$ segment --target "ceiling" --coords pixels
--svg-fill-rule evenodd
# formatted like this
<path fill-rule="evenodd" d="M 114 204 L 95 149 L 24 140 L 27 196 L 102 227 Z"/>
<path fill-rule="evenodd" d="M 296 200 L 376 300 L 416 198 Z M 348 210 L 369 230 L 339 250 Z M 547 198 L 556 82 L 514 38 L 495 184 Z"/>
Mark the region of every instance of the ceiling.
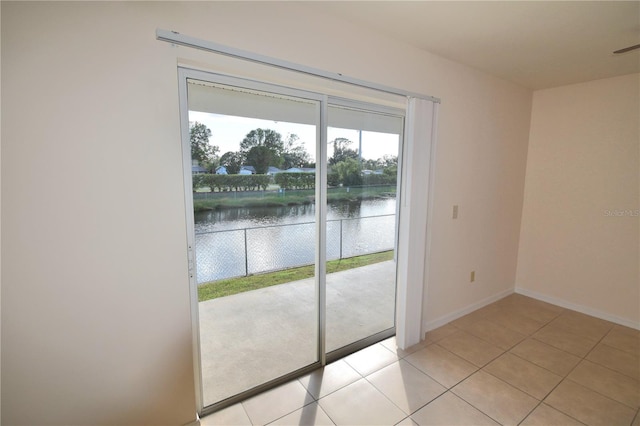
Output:
<path fill-rule="evenodd" d="M 335 2 L 314 2 L 312 8 L 368 28 L 416 47 L 533 89 L 541 89 L 640 72 L 640 49 L 621 55 L 614 55 L 612 51 L 640 43 L 640 1 L 496 1 L 383 1 L 379 2 L 359 1 L 339 1 Z"/>

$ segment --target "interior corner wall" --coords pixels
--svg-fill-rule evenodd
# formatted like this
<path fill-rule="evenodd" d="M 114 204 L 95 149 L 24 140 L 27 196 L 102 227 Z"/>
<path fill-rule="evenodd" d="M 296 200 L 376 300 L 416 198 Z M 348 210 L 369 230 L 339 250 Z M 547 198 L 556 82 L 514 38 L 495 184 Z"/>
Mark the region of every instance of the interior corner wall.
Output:
<path fill-rule="evenodd" d="M 185 216 L 176 65 L 192 62 L 210 70 L 224 71 L 225 58 L 155 40 L 156 28 L 174 29 L 184 34 L 377 83 L 440 97 L 430 263 L 423 316 L 426 325 L 514 289 L 532 91 L 398 42 L 322 12 L 305 2 L 1 2 L 2 80 L 2 247 L 2 423 L 12 424 L 185 424 L 195 419 L 195 406 Z M 450 218 L 453 204 L 459 205 L 459 219 Z M 476 270 L 476 283 L 469 283 L 469 271 Z"/>
<path fill-rule="evenodd" d="M 640 327 L 639 225 L 640 173 L 640 73 L 534 92 L 522 223 L 517 274 L 517 291 L 532 295 L 597 316 L 631 326 Z"/>

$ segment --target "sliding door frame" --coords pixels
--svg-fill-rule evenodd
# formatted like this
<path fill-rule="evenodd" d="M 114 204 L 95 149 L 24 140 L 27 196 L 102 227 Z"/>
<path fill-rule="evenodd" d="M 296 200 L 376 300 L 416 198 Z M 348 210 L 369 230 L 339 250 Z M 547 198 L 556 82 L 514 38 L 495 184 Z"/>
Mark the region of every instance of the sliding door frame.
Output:
<path fill-rule="evenodd" d="M 398 173 L 396 191 L 396 216 L 394 236 L 394 261 L 396 261 L 399 238 L 399 228 L 401 197 L 402 178 L 401 169 L 405 140 L 404 136 L 406 115 L 405 110 L 383 105 L 340 97 L 334 96 L 328 96 L 328 107 L 333 106 L 351 109 L 362 112 L 379 114 L 402 118 L 403 122 L 401 133 L 399 134 L 398 155 Z M 397 261 L 394 275 L 395 283 L 394 316 L 394 323 L 393 327 L 378 332 L 327 353 L 326 356 L 327 363 L 333 362 L 350 354 L 393 336 L 396 334 L 397 311 L 397 287 L 398 283 L 397 276 Z M 325 152 L 325 161 L 328 156 Z"/>
<path fill-rule="evenodd" d="M 192 346 L 197 408 L 199 414 L 204 415 L 231 405 L 273 387 L 309 372 L 325 364 L 324 349 L 324 308 L 325 292 L 324 275 L 318 272 L 324 271 L 325 249 L 326 209 L 316 209 L 315 270 L 316 319 L 318 326 L 316 330 L 317 347 L 316 361 L 304 367 L 208 406 L 204 406 L 204 391 L 203 387 L 198 296 L 197 271 L 195 248 L 195 228 L 193 212 L 191 157 L 189 126 L 188 81 L 189 79 L 294 97 L 319 102 L 320 112 L 316 125 L 316 156 L 326 155 L 326 121 L 327 96 L 312 92 L 284 87 L 225 75 L 178 67 L 184 186 L 187 232 L 192 331 Z M 316 173 L 316 198 L 326 201 L 326 189 L 318 184 L 326 183 L 326 169 L 318 161 L 320 173 Z"/>
<path fill-rule="evenodd" d="M 204 406 L 199 313 L 198 288 L 196 273 L 195 230 L 193 211 L 191 156 L 189 125 L 188 80 L 190 79 L 311 100 L 319 103 L 320 109 L 316 127 L 316 192 L 317 206 L 327 206 L 327 186 L 328 142 L 327 137 L 329 105 L 400 117 L 406 121 L 405 110 L 381 105 L 344 98 L 237 77 L 179 66 L 178 71 L 178 90 L 180 109 L 180 124 L 181 132 L 187 239 L 188 263 L 191 310 L 192 334 L 192 345 L 197 412 L 202 416 L 234 404 L 280 384 L 287 382 L 358 350 L 394 335 L 396 331 L 396 313 L 393 327 L 352 343 L 326 354 L 326 226 L 327 208 L 316 208 L 315 217 L 316 222 L 315 255 L 315 283 L 317 331 L 317 361 L 309 365 L 208 406 Z M 402 174 L 398 176 L 394 257 L 397 256 L 400 217 Z M 404 126 L 399 139 L 398 164 L 399 173 L 402 169 L 405 136 Z M 397 309 L 397 270 L 396 273 L 396 297 L 394 309 Z"/>

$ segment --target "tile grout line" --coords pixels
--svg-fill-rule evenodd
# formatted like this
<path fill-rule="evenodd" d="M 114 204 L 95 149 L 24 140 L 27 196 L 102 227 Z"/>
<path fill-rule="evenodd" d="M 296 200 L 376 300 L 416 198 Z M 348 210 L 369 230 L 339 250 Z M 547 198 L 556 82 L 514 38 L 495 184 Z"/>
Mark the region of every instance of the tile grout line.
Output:
<path fill-rule="evenodd" d="M 636 413 L 636 415 L 633 420 L 632 419 L 631 425 L 633 425 L 635 420 L 640 420 L 640 408 L 639 408 Z"/>
<path fill-rule="evenodd" d="M 636 382 L 640 382 L 627 374 L 613 369 L 598 362 L 587 359 L 589 355 L 602 345 L 626 354 L 635 355 L 633 351 L 624 350 L 603 342 L 616 328 L 614 323 L 599 339 L 592 339 L 596 342 L 584 355 L 580 356 L 549 344 L 534 337 L 541 330 L 552 325 L 559 318 L 566 313 L 574 311 L 563 308 L 559 313 L 532 332 L 526 333 L 506 327 L 498 322 L 489 319 L 490 315 L 480 316 L 481 319 L 506 330 L 523 335 L 525 337 L 509 347 L 504 349 L 467 329 L 448 323 L 441 326 L 451 326 L 456 330 L 441 338 L 403 355 L 398 354 L 398 349 L 394 350 L 379 342 L 376 343 L 395 356 L 397 360 L 377 368 L 365 375 L 361 373 L 346 361 L 346 357 L 342 358 L 348 367 L 357 373 L 359 378 L 321 397 L 319 393 L 317 398 L 303 385 L 299 378 L 291 380 L 299 383 L 305 390 L 306 395 L 312 398 L 310 402 L 269 422 L 273 423 L 299 410 L 314 404 L 325 413 L 332 423 L 337 424 L 334 420 L 320 405 L 320 400 L 363 379 L 393 405 L 406 415 L 405 411 L 396 404 L 380 389 L 368 379 L 369 376 L 403 360 L 442 387 L 446 390 L 404 417 L 400 421 L 409 420 L 415 422 L 411 416 L 450 392 L 450 393 L 492 420 L 498 421 L 453 391 L 460 384 L 481 371 L 496 379 L 504 384 L 533 398 L 539 402 L 523 418 L 518 424 L 522 423 L 536 410 L 543 404 L 581 423 L 581 421 L 545 402 L 548 397 L 562 384 L 567 381 L 583 388 L 611 401 L 637 411 L 632 419 L 631 424 L 640 417 L 640 407 L 632 407 L 596 390 L 581 384 L 569 377 L 578 367 L 586 361 L 613 373 L 619 374 Z M 485 369 L 490 364 L 507 353 L 562 378 L 541 400 L 536 397 L 496 376 Z M 440 382 L 405 358 L 427 348 L 433 344 L 441 349 L 472 366 L 475 370 L 450 387 Z M 561 375 L 510 351 L 529 339 L 580 359 L 566 374 Z M 460 331 L 464 332 L 500 350 L 501 353 L 497 355 L 480 367 L 445 347 L 440 345 L 439 342 Z M 560 322 L 555 324 L 560 330 L 574 334 L 587 340 L 591 340 L 590 336 L 578 333 L 574 333 L 566 328 Z M 241 405 L 244 413 L 252 425 L 254 424 L 242 400 Z M 512 314 L 535 321 L 533 318 L 513 312 Z M 519 306 L 508 306 L 516 310 Z"/>
<path fill-rule="evenodd" d="M 519 424 L 523 422 L 529 415 L 542 404 L 544 400 L 565 378 L 558 375 L 561 379 L 557 385 L 540 400 L 527 392 L 520 389 L 483 369 L 498 358 L 511 353 L 510 351 L 521 343 L 529 338 L 533 338 L 533 334 L 537 333 L 541 329 L 547 326 L 565 312 L 564 308 L 560 313 L 548 321 L 543 323 L 540 327 L 533 332 L 528 334 L 522 333 L 525 337 L 507 349 L 505 350 L 486 340 L 481 337 L 476 335 L 472 331 L 462 330 L 478 338 L 504 351 L 485 364 L 473 373 L 468 376 L 449 389 L 451 393 L 464 401 L 477 410 L 498 423 L 501 423 L 453 391 L 454 388 L 467 379 L 481 371 L 491 376 L 510 387 L 523 393 L 531 397 L 538 402 L 520 421 Z M 496 323 L 493 323 L 508 330 L 508 328 Z M 453 355 L 460 356 L 450 351 Z M 453 325 L 460 330 L 461 328 Z M 491 320 L 483 318 L 490 322 Z M 525 361 L 532 362 L 522 358 Z M 532 363 L 534 365 L 538 364 Z"/>
<path fill-rule="evenodd" d="M 375 386 L 376 385 L 372 383 L 365 377 L 364 376 L 364 380 L 368 383 L 377 391 L 385 397 L 391 404 L 397 408 L 404 414 L 406 414 L 404 410 L 392 401 L 382 390 Z M 404 418 L 409 417 L 414 413 L 412 412 L 405 416 L 406 417 Z M 424 405 L 428 405 L 428 402 L 427 404 Z M 399 420 L 402 421 L 402 419 Z"/>
<path fill-rule="evenodd" d="M 567 380 L 582 387 L 608 399 L 615 402 L 619 402 L 611 398 L 601 394 L 600 393 L 578 383 L 569 378 L 569 375 L 584 361 L 585 361 L 587 356 L 596 348 L 609 332 L 608 332 L 581 358 L 581 359 L 562 379 L 543 399 L 541 403 L 545 402 L 548 397 L 563 383 Z M 583 422 L 575 418 L 569 414 L 549 404 L 545 404 L 567 416 L 583 423 Z M 574 354 L 574 356 L 580 357 Z M 622 405 L 626 405 L 621 403 Z"/>
<path fill-rule="evenodd" d="M 449 392 L 456 397 L 463 401 L 470 406 L 487 417 L 494 421 L 499 425 L 503 425 L 503 423 L 502 423 L 493 417 L 474 405 L 463 397 L 453 392 L 453 388 L 452 388 L 447 392 Z"/>
<path fill-rule="evenodd" d="M 432 379 L 449 390 L 456 386 L 469 377 L 479 371 L 481 367 L 479 367 L 456 354 L 450 351 L 446 348 L 436 343 L 432 344 L 438 346 L 438 347 L 451 354 L 474 367 L 476 370 L 471 373 L 450 387 L 433 377 L 426 372 L 421 369 L 416 365 L 407 360 L 406 361 L 419 370 L 425 374 L 426 374 Z"/>
<path fill-rule="evenodd" d="M 591 360 L 586 359 L 586 355 L 584 360 L 591 362 L 609 370 L 615 372 L 633 380 L 640 382 L 640 377 L 639 375 L 639 379 L 634 378 L 623 372 L 618 371 L 611 368 L 598 362 Z M 607 346 L 608 348 L 616 350 L 624 353 L 633 355 L 631 352 L 625 351 L 609 345 L 605 343 L 601 342 L 599 342 L 596 346 L 600 345 Z M 588 353 L 591 353 L 593 349 L 595 349 L 595 345 L 594 348 Z M 640 356 L 639 358 L 640 361 Z M 640 351 L 639 354 L 640 355 Z"/>

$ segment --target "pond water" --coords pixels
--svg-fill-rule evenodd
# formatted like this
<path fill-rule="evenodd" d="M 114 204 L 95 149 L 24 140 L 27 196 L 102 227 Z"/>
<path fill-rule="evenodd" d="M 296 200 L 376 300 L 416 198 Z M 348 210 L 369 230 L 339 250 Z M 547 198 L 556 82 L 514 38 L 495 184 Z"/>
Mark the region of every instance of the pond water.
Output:
<path fill-rule="evenodd" d="M 315 204 L 293 206 L 228 209 L 219 211 L 201 212 L 195 214 L 197 276 L 198 284 L 220 279 L 276 270 L 313 263 L 315 248 Z M 395 224 L 396 202 L 393 198 L 340 203 L 331 203 L 327 212 L 327 258 L 330 260 L 393 249 L 395 244 Z"/>
<path fill-rule="evenodd" d="M 207 232 L 277 225 L 295 224 L 315 221 L 315 204 L 281 207 L 270 207 L 226 209 L 224 210 L 199 212 L 194 214 L 195 228 L 195 233 L 199 234 Z M 377 199 L 337 203 L 330 203 L 327 213 L 327 220 L 331 220 L 352 218 L 396 214 L 396 202 L 395 198 Z"/>

